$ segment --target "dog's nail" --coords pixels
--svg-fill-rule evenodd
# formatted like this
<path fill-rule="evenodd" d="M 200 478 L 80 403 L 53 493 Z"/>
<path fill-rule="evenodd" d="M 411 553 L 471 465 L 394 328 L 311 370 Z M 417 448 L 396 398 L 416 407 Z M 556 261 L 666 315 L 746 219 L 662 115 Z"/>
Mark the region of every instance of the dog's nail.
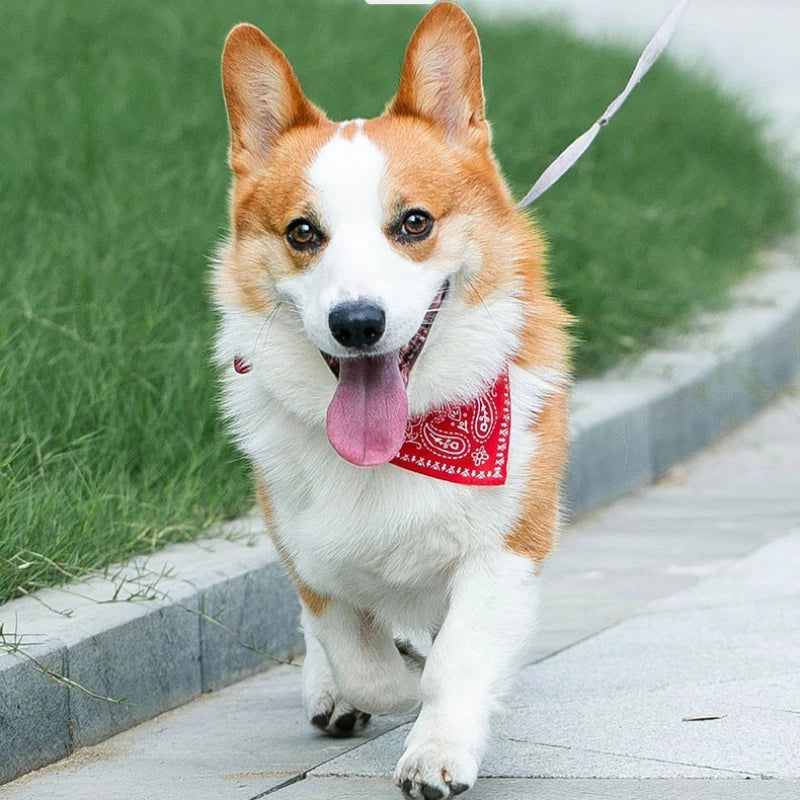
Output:
<path fill-rule="evenodd" d="M 329 723 L 330 719 L 330 714 L 321 713 L 314 716 L 311 720 L 312 724 L 317 727 L 321 729 L 325 729 Z"/>

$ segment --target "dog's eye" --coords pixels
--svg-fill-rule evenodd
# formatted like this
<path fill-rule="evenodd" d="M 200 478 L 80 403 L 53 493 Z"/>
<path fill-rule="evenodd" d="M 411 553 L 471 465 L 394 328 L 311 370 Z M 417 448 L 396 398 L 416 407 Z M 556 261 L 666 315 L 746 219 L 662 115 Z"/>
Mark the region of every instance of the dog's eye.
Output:
<path fill-rule="evenodd" d="M 293 221 L 287 226 L 286 233 L 286 237 L 291 246 L 298 250 L 308 250 L 319 246 L 322 241 L 322 235 L 318 229 L 306 218 L 300 218 Z"/>
<path fill-rule="evenodd" d="M 430 233 L 433 226 L 433 219 L 427 212 L 418 209 L 414 209 L 406 213 L 400 227 L 400 232 L 402 236 L 416 240 L 426 238 Z"/>

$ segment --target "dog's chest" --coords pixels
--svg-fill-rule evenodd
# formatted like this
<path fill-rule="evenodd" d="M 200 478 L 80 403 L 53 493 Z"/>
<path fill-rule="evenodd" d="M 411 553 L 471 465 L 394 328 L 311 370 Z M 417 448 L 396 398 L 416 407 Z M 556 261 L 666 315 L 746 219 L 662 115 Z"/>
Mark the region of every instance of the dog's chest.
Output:
<path fill-rule="evenodd" d="M 347 464 L 333 452 L 322 431 L 314 431 L 282 414 L 276 415 L 263 435 L 269 439 L 260 450 L 270 455 L 257 459 L 257 466 L 267 484 L 278 535 L 300 577 L 317 591 L 329 594 L 372 598 L 385 597 L 387 592 L 419 591 L 446 583 L 448 574 L 467 554 L 501 540 L 509 520 L 507 487 L 476 487 L 462 486 L 409 472 L 393 465 L 364 469 Z"/>
<path fill-rule="evenodd" d="M 506 538 L 519 517 L 522 500 L 530 480 L 529 467 L 536 449 L 536 437 L 530 431 L 531 410 L 541 407 L 546 384 L 513 368 L 510 373 L 512 406 L 508 480 L 504 486 L 465 486 L 410 472 L 392 464 L 364 469 L 348 464 L 334 452 L 326 436 L 324 411 L 330 398 L 307 380 L 305 394 L 289 391 L 283 382 L 270 381 L 266 364 L 260 364 L 241 382 L 230 376 L 226 384 L 226 405 L 240 444 L 266 486 L 274 530 L 299 579 L 321 594 L 349 598 L 372 610 L 395 597 L 399 606 L 434 605 L 450 583 L 450 576 L 460 563 L 477 553 L 480 558 L 505 546 Z M 275 384 L 281 388 L 280 402 L 273 394 Z M 302 398 L 315 401 L 303 407 Z"/>

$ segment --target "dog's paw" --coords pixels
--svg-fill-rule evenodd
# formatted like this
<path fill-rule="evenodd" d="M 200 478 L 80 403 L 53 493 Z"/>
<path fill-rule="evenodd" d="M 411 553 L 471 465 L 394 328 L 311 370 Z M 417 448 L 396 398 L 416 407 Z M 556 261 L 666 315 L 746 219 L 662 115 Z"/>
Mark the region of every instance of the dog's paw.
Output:
<path fill-rule="evenodd" d="M 416 747 L 408 747 L 398 763 L 394 774 L 395 783 L 406 796 L 418 800 L 441 800 L 461 794 L 471 787 L 476 781 L 479 767 L 476 759 L 468 752 L 455 746 L 445 746 L 435 743 L 423 744 Z"/>
<path fill-rule="evenodd" d="M 342 699 L 332 678 L 326 657 L 317 643 L 311 639 L 306 659 L 303 666 L 303 703 L 307 717 L 313 726 L 332 736 L 345 737 L 356 735 L 368 725 L 371 715 L 357 709 Z"/>
<path fill-rule="evenodd" d="M 344 738 L 358 734 L 368 725 L 371 719 L 371 715 L 354 708 L 343 701 L 335 701 L 332 697 L 328 696 L 321 699 L 309 713 L 309 719 L 312 725 L 332 736 Z"/>

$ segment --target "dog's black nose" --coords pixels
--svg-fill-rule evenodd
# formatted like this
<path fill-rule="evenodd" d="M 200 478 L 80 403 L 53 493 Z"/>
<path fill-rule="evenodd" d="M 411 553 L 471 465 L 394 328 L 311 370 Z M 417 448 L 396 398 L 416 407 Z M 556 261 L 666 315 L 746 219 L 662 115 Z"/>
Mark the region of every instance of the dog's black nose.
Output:
<path fill-rule="evenodd" d="M 339 304 L 332 309 L 329 315 L 329 327 L 334 338 L 342 345 L 346 347 L 358 347 L 366 345 L 373 345 L 380 340 L 384 332 L 386 319 L 384 310 L 373 302 L 358 300 Z"/>

